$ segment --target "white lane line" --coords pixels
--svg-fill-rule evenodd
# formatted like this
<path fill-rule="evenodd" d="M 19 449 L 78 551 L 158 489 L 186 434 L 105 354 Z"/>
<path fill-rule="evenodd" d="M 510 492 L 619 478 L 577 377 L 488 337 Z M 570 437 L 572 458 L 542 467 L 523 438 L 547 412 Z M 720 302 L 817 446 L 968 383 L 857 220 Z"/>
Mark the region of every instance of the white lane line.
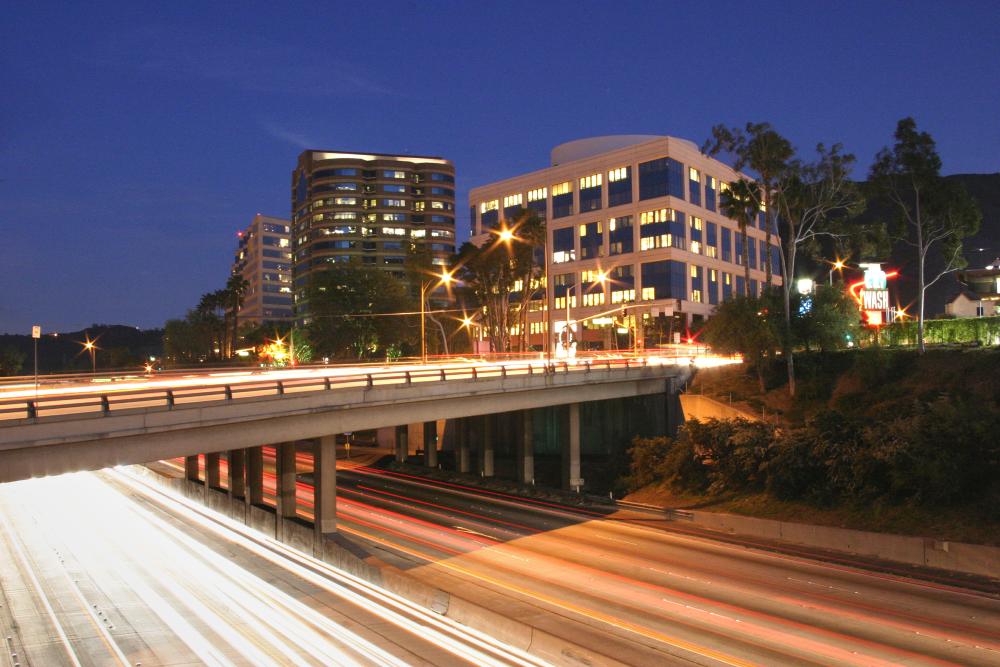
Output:
<path fill-rule="evenodd" d="M 10 543 L 13 547 L 17 556 L 23 565 L 28 577 L 38 593 L 41 602 L 54 627 L 61 642 L 72 664 L 76 667 L 82 667 L 61 624 L 58 620 L 42 588 L 20 543 L 18 536 L 13 530 L 5 515 L 0 512 L 0 521 L 6 534 L 10 535 Z"/>

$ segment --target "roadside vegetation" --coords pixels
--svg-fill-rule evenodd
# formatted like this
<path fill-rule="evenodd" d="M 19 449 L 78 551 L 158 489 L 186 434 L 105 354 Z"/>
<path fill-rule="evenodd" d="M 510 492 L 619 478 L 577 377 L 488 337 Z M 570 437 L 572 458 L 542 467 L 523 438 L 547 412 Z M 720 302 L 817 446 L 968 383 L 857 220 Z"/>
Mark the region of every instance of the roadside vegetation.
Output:
<path fill-rule="evenodd" d="M 767 421 L 731 420 L 689 421 L 674 438 L 636 438 L 630 450 L 630 474 L 624 483 L 642 501 L 741 513 L 791 521 L 815 522 L 860 529 L 917 534 L 945 539 L 1000 544 L 1000 351 L 983 349 L 910 351 L 875 349 L 798 356 L 801 389 L 791 401 L 777 378 L 783 375 L 780 368 L 765 374 L 765 389 L 738 367 L 704 372 L 693 389 L 767 417 Z"/>

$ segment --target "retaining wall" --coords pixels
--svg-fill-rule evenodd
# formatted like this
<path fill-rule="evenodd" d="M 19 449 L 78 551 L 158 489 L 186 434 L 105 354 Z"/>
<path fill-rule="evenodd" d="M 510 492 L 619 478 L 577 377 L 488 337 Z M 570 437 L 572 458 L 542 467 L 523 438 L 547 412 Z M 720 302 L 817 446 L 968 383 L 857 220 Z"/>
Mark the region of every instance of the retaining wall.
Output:
<path fill-rule="evenodd" d="M 687 512 L 696 525 L 721 532 L 783 541 L 800 545 L 873 557 L 907 564 L 978 575 L 1000 579 L 1000 548 L 923 538 L 772 520 L 695 510 Z"/>

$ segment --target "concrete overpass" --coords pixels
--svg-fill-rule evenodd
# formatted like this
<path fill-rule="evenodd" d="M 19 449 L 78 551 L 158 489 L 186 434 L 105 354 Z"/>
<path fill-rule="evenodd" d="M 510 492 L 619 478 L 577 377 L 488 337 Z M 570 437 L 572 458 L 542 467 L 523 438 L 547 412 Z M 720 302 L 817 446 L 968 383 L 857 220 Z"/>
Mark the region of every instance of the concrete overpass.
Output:
<path fill-rule="evenodd" d="M 425 466 L 436 467 L 440 444 L 439 423 L 449 429 L 460 471 L 469 472 L 470 447 L 477 447 L 481 475 L 493 475 L 493 442 L 499 429 L 498 415 L 504 415 L 503 432 L 517 441 L 517 477 L 533 480 L 531 413 L 534 409 L 568 405 L 568 423 L 562 449 L 564 487 L 580 486 L 580 406 L 620 398 L 662 395 L 666 423 L 677 424 L 675 394 L 690 377 L 690 367 L 670 359 L 585 359 L 552 365 L 536 362 L 452 364 L 348 373 L 264 376 L 204 384 L 180 383 L 108 387 L 102 392 L 51 392 L 36 399 L 0 399 L 0 482 L 186 456 L 188 478 L 219 489 L 219 454 L 225 452 L 228 471 L 226 495 L 249 506 L 263 504 L 261 445 L 277 445 L 278 515 L 294 516 L 296 441 L 313 440 L 317 507 L 316 533 L 330 533 L 335 529 L 335 435 L 370 429 L 394 427 L 397 458 L 405 459 L 410 437 L 420 432 Z M 205 474 L 200 477 L 198 456 L 205 455 Z"/>

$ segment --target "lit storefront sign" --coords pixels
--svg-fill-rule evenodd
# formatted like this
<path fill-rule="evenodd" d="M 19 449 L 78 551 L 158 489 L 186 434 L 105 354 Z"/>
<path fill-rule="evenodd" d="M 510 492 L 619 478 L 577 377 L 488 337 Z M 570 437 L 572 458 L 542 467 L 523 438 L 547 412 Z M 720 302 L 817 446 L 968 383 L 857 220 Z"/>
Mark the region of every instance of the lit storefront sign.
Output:
<path fill-rule="evenodd" d="M 864 263 L 859 266 L 865 270 L 864 279 L 850 285 L 849 290 L 854 299 L 858 302 L 863 318 L 864 323 L 868 326 L 878 328 L 889 320 L 890 303 L 887 285 L 887 279 L 898 275 L 898 271 L 885 272 L 881 267 L 881 263 Z"/>

